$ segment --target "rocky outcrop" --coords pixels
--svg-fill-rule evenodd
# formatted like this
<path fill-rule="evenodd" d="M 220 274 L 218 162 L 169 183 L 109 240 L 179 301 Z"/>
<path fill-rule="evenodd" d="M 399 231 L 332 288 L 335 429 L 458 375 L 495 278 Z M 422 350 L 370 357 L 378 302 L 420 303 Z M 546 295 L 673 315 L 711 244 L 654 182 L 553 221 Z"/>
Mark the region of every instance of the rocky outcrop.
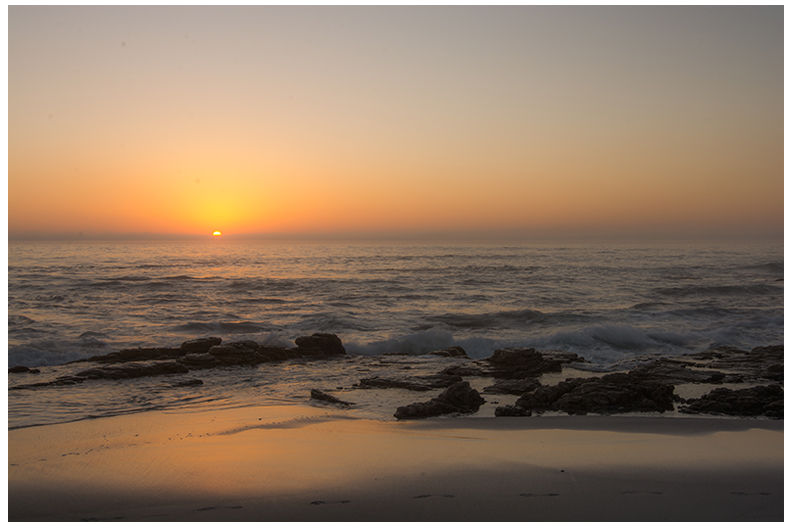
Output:
<path fill-rule="evenodd" d="M 187 341 L 182 343 L 180 347 L 181 350 L 185 351 L 185 354 L 198 354 L 207 353 L 213 346 L 217 346 L 222 343 L 222 339 L 218 337 L 206 337 Z"/>
<path fill-rule="evenodd" d="M 704 365 L 710 369 L 718 369 L 735 372 L 746 379 L 767 380 L 778 382 L 782 382 L 784 378 L 784 368 L 783 345 L 769 346 L 757 347 L 748 352 L 731 347 L 722 347 L 712 348 L 700 353 L 683 356 L 694 360 L 708 360 Z"/>
<path fill-rule="evenodd" d="M 417 419 L 455 413 L 475 413 L 485 401 L 476 390 L 471 388 L 467 381 L 459 381 L 449 387 L 437 397 L 425 402 L 415 403 L 402 407 L 398 407 L 394 415 L 398 419 Z"/>
<path fill-rule="evenodd" d="M 515 406 L 527 411 L 537 412 L 560 411 L 572 414 L 582 414 L 593 413 L 608 414 L 632 412 L 662 412 L 673 410 L 674 394 L 674 386 L 665 384 L 650 382 L 623 373 L 607 374 L 600 378 L 572 378 L 552 386 L 542 386 L 522 396 L 515 402 Z M 499 415 L 505 415 L 506 409 L 502 409 Z"/>
<path fill-rule="evenodd" d="M 716 389 L 698 399 L 689 399 L 685 401 L 685 406 L 680 407 L 679 412 L 693 414 L 716 414 L 734 416 L 764 416 L 783 420 L 784 400 L 784 393 L 782 385 L 775 385 L 759 386 L 736 390 L 725 388 Z"/>
<path fill-rule="evenodd" d="M 488 360 L 492 367 L 491 375 L 500 378 L 520 379 L 525 378 L 535 378 L 550 372 L 561 372 L 564 365 L 585 361 L 576 354 L 562 351 L 547 351 L 539 352 L 532 348 L 506 348 L 496 350 Z"/>
<path fill-rule="evenodd" d="M 365 389 L 383 389 L 400 388 L 415 391 L 427 391 L 439 388 L 447 388 L 458 382 L 463 381 L 460 376 L 441 374 L 421 376 L 406 376 L 398 378 L 386 378 L 377 376 L 370 378 L 361 379 L 354 387 Z"/>
<path fill-rule="evenodd" d="M 341 340 L 335 334 L 319 333 L 315 333 L 309 336 L 298 337 L 295 341 L 297 348 L 297 353 L 301 356 L 323 356 L 346 355 L 346 351 L 342 344 Z"/>

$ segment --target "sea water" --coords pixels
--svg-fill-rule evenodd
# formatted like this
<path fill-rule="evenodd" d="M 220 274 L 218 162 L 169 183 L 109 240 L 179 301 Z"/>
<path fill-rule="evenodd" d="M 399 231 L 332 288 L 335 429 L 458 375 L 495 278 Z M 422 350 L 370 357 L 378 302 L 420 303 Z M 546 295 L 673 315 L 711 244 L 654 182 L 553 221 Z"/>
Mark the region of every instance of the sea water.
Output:
<path fill-rule="evenodd" d="M 614 370 L 652 354 L 677 355 L 722 345 L 743 348 L 783 343 L 783 245 L 779 243 L 509 243 L 297 243 L 215 240 L 199 242 L 119 243 L 11 243 L 8 248 L 8 364 L 64 371 L 57 365 L 130 347 L 177 346 L 184 341 L 208 335 L 291 347 L 296 337 L 322 331 L 339 335 L 356 366 L 342 374 L 326 364 L 269 365 L 264 371 L 202 371 L 201 378 L 221 377 L 218 388 L 182 397 L 166 391 L 158 398 L 150 380 L 103 383 L 90 404 L 82 397 L 64 408 L 63 394 L 86 393 L 85 387 L 14 391 L 9 418 L 25 416 L 19 423 L 56 421 L 63 411 L 72 418 L 167 407 L 184 403 L 237 401 L 240 393 L 264 398 L 257 384 L 265 385 L 268 401 L 291 401 L 316 379 L 343 386 L 390 361 L 394 369 L 440 370 L 441 359 L 421 355 L 458 344 L 473 358 L 487 357 L 500 347 L 519 346 L 571 351 L 589 360 L 591 369 Z M 383 359 L 380 353 L 409 353 L 402 359 Z"/>

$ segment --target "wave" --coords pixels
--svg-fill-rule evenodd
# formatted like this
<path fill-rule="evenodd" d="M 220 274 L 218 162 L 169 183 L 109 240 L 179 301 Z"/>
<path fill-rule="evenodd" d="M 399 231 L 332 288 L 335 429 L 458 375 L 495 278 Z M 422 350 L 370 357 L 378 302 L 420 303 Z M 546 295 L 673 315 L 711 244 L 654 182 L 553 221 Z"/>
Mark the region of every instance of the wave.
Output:
<path fill-rule="evenodd" d="M 771 262 L 769 263 L 747 266 L 745 266 L 739 269 L 761 271 L 777 274 L 784 274 L 784 262 Z"/>

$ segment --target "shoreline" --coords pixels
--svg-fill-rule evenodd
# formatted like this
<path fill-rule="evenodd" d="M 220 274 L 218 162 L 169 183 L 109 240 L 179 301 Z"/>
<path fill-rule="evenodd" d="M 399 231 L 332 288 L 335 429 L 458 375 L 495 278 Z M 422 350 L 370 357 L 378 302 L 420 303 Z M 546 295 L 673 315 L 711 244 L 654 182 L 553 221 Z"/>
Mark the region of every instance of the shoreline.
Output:
<path fill-rule="evenodd" d="M 92 520 L 144 521 L 568 521 L 783 520 L 783 420 L 646 416 L 448 417 L 406 422 L 356 418 L 335 409 L 304 405 L 288 405 L 184 411 L 157 411 L 9 430 L 9 521 L 69 521 Z"/>

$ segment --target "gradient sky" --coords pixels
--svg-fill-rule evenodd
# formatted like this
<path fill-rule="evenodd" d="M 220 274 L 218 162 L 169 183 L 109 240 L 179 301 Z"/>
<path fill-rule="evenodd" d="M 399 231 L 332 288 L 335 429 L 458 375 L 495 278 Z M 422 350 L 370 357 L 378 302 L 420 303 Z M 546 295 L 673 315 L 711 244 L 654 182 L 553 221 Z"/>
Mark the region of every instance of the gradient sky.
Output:
<path fill-rule="evenodd" d="M 702 234 L 764 236 L 783 233 L 784 7 L 93 7 L 9 6 L 9 112 L 8 217 L 10 238 L 106 233 L 209 234 L 217 228 L 227 234 L 490 234 L 538 236 L 633 234 L 638 236 Z"/>

